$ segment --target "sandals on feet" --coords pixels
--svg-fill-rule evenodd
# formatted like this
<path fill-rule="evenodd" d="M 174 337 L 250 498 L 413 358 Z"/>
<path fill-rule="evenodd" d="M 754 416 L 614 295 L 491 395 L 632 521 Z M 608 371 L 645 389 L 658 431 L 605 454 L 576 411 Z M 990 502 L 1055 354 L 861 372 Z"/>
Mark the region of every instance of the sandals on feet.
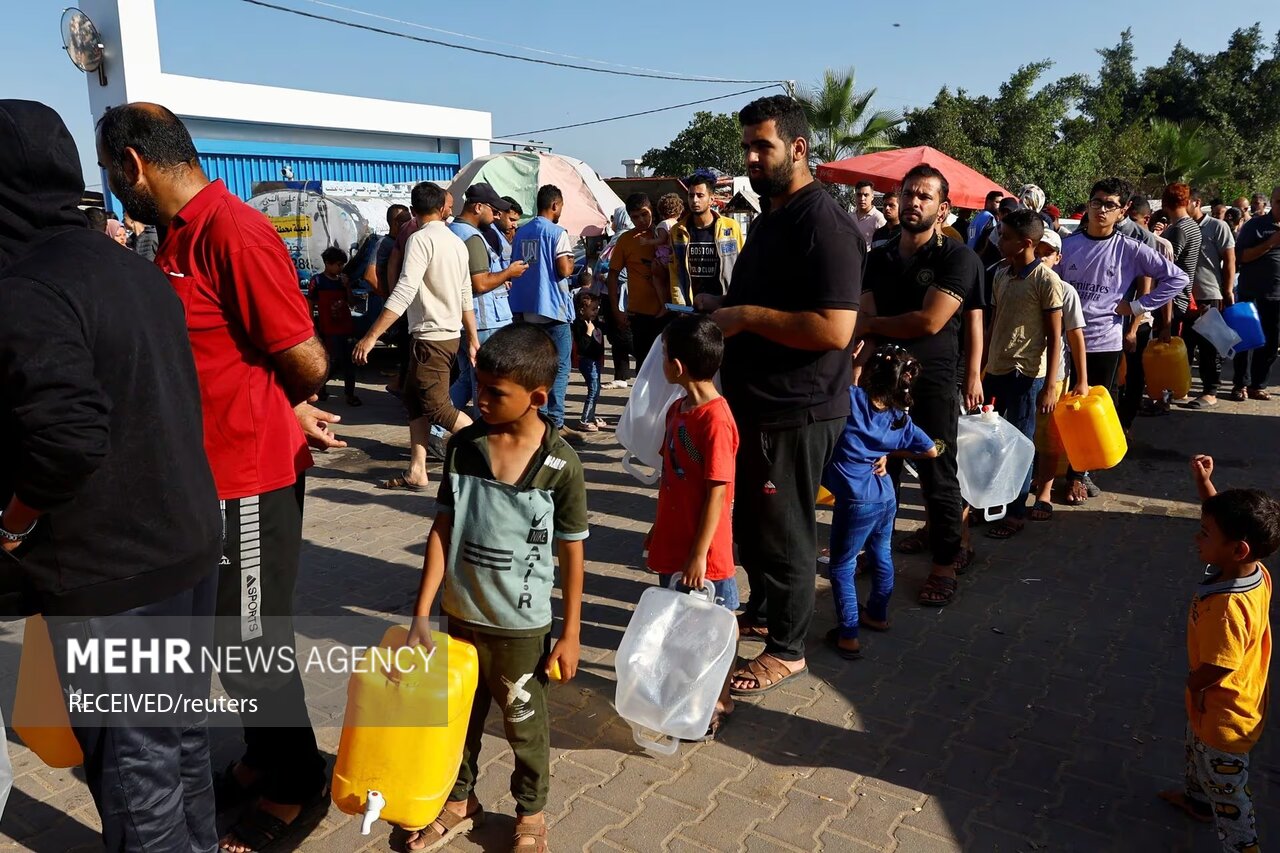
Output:
<path fill-rule="evenodd" d="M 924 552 L 928 548 L 927 533 L 923 527 L 908 534 L 900 539 L 895 543 L 894 548 L 897 552 L 905 554 L 919 554 Z"/>
<path fill-rule="evenodd" d="M 767 640 L 769 637 L 769 631 L 767 626 L 757 621 L 744 612 L 737 617 L 738 628 L 740 637 L 751 639 L 762 639 Z"/>
<path fill-rule="evenodd" d="M 1238 402 L 1242 402 L 1247 399 L 1247 395 L 1244 389 L 1240 388 L 1236 388 L 1230 393 L 1229 398 L 1233 401 Z"/>
<path fill-rule="evenodd" d="M 1022 530 L 1025 525 L 1020 525 L 1008 520 L 1002 520 L 986 532 L 986 537 L 998 540 L 1006 540 L 1011 538 Z"/>
<path fill-rule="evenodd" d="M 846 660 L 858 660 L 862 658 L 862 653 L 861 649 L 850 649 L 839 644 L 840 636 L 838 628 L 831 628 L 825 636 L 825 643 L 842 658 Z"/>
<path fill-rule="evenodd" d="M 404 490 L 412 492 L 420 492 L 425 490 L 426 486 L 415 485 L 411 483 L 403 476 L 397 476 L 381 482 L 377 485 L 379 489 L 396 490 Z"/>
<path fill-rule="evenodd" d="M 257 798 L 261 791 L 261 782 L 245 786 L 240 784 L 234 773 L 234 769 L 239 762 L 233 759 L 221 773 L 214 773 L 213 782 L 216 812 L 220 813 L 243 805 Z"/>
<path fill-rule="evenodd" d="M 1247 394 L 1248 398 L 1252 400 L 1264 401 L 1268 401 L 1272 399 L 1272 395 L 1264 389 L 1248 389 Z"/>
<path fill-rule="evenodd" d="M 536 823 L 517 820 L 512 845 L 512 853 L 547 853 L 547 827 L 545 822 Z"/>
<path fill-rule="evenodd" d="M 923 606 L 936 607 L 945 607 L 954 601 L 958 593 L 958 581 L 954 578 L 938 575 L 930 575 L 926 580 L 918 595 L 918 603 Z"/>
<path fill-rule="evenodd" d="M 735 680 L 754 680 L 757 686 L 753 688 L 737 688 L 730 685 L 730 693 L 735 696 L 755 696 L 769 692 L 786 681 L 807 671 L 807 665 L 793 672 L 781 660 L 765 653 L 750 661 L 731 674 L 731 682 Z"/>
<path fill-rule="evenodd" d="M 718 710 L 714 712 L 706 732 L 702 737 L 689 742 L 711 742 L 715 740 L 717 736 L 729 722 L 732 712 L 727 713 Z"/>
<path fill-rule="evenodd" d="M 330 792 L 326 784 L 317 795 L 302 805 L 299 813 L 292 821 L 286 822 L 259 807 L 246 811 L 224 837 L 224 842 L 248 848 L 256 853 L 267 850 L 294 832 L 312 825 L 328 810 Z M 226 840 L 234 838 L 234 843 Z"/>
<path fill-rule="evenodd" d="M 1089 497 L 1087 489 L 1084 483 L 1079 479 L 1073 478 L 1068 481 L 1068 487 L 1065 502 L 1070 506 L 1077 506 L 1086 502 Z"/>
<path fill-rule="evenodd" d="M 969 570 L 976 556 L 976 552 L 971 548 L 962 548 L 953 561 L 952 566 L 957 575 L 962 575 Z"/>
<path fill-rule="evenodd" d="M 465 816 L 460 816 L 447 809 L 442 809 L 438 817 L 426 827 L 411 834 L 405 843 L 405 849 L 417 853 L 424 853 L 438 849 L 446 845 L 459 835 L 463 835 L 482 822 L 485 812 L 479 805 Z M 425 842 L 423 846 L 415 847 L 414 843 Z"/>
<path fill-rule="evenodd" d="M 1030 520 L 1043 522 L 1052 520 L 1054 508 L 1052 504 L 1046 501 L 1036 501 L 1030 511 Z"/>

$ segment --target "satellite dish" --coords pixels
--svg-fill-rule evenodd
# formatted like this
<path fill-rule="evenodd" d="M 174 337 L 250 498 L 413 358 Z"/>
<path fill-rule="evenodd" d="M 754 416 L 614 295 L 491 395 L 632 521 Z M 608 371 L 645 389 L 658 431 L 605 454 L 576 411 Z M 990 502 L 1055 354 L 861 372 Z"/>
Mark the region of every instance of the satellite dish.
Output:
<path fill-rule="evenodd" d="M 61 29 L 64 49 L 75 66 L 85 72 L 98 71 L 100 85 L 107 85 L 103 63 L 105 46 L 102 41 L 98 30 L 90 18 L 78 8 L 71 7 L 63 10 L 61 21 Z"/>

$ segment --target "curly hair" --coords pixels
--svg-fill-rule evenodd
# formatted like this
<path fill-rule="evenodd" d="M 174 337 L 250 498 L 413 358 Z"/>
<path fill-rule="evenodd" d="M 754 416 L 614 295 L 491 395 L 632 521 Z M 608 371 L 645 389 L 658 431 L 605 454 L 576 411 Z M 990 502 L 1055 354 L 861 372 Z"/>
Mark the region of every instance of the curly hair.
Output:
<path fill-rule="evenodd" d="M 900 417 L 896 419 L 893 429 L 902 429 L 906 422 L 905 413 L 914 405 L 910 387 L 921 372 L 921 364 L 906 349 L 894 344 L 881 344 L 871 356 L 861 375 L 860 384 L 873 403 L 898 413 Z"/>
<path fill-rule="evenodd" d="M 657 200 L 656 211 L 659 221 L 678 218 L 683 214 L 685 207 L 684 202 L 677 193 L 671 192 L 663 195 Z"/>

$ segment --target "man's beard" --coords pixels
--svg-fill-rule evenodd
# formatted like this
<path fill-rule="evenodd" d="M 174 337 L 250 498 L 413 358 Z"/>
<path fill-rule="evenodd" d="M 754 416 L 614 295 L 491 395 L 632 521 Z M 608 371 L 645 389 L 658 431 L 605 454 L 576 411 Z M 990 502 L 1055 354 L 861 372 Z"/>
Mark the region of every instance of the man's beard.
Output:
<path fill-rule="evenodd" d="M 922 217 L 918 222 L 911 222 L 904 218 L 900 218 L 899 223 L 900 227 L 905 231 L 915 234 L 925 233 L 931 231 L 935 228 L 939 215 L 935 215 Z"/>
<path fill-rule="evenodd" d="M 131 187 L 122 187 L 117 190 L 113 190 L 132 219 L 148 225 L 158 225 L 160 221 L 160 214 L 154 196 Z"/>
<path fill-rule="evenodd" d="M 794 161 L 788 160 L 765 172 L 760 178 L 752 177 L 748 179 L 751 187 L 761 198 L 771 198 L 785 193 L 790 187 L 795 167 Z"/>

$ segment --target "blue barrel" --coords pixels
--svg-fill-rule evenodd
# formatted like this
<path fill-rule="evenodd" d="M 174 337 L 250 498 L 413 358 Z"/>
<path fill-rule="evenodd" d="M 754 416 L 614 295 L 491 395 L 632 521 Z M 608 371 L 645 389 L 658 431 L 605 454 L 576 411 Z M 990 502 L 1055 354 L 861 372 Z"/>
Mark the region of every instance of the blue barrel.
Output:
<path fill-rule="evenodd" d="M 1241 340 L 1233 349 L 1238 353 L 1261 347 L 1266 341 L 1256 306 L 1250 302 L 1239 302 L 1223 309 L 1222 314 L 1228 326 L 1240 336 Z"/>

